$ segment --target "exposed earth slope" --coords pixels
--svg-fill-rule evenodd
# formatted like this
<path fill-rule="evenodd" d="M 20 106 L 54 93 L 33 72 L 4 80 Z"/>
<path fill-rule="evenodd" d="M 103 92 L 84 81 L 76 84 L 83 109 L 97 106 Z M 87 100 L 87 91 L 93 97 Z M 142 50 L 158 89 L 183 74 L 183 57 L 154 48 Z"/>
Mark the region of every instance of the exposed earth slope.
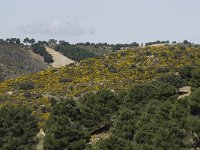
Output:
<path fill-rule="evenodd" d="M 53 56 L 53 60 L 55 61 L 51 64 L 54 68 L 57 68 L 68 65 L 74 62 L 74 61 L 66 57 L 60 53 L 51 48 L 47 47 L 46 46 L 46 51 Z"/>

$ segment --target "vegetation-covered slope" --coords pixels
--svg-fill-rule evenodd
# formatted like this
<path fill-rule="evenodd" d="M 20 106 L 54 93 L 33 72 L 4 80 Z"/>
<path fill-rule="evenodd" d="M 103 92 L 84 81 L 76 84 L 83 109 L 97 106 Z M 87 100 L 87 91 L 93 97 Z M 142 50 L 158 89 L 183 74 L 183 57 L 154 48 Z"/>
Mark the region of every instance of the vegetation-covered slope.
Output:
<path fill-rule="evenodd" d="M 86 60 L 81 61 L 81 62 L 57 69 L 51 69 L 34 74 L 23 76 L 22 77 L 7 81 L 0 84 L 0 95 L 7 96 L 6 92 L 13 93 L 7 97 L 11 100 L 1 100 L 4 102 L 26 103 L 36 108 L 41 107 L 40 105 L 46 105 L 45 107 L 49 106 L 48 97 L 57 96 L 78 97 L 85 93 L 97 91 L 101 89 L 108 89 L 116 91 L 119 91 L 127 89 L 131 87 L 135 84 L 151 81 L 165 74 L 172 74 L 178 71 L 178 68 L 189 65 L 196 65 L 200 64 L 199 48 L 194 48 L 178 46 L 164 46 L 162 47 L 152 47 L 140 48 L 132 50 L 125 50 L 100 58 L 93 58 Z"/>
<path fill-rule="evenodd" d="M 199 126 L 200 120 L 200 103 L 199 99 L 200 77 L 200 61 L 199 48 L 176 45 L 177 46 L 147 47 L 121 51 L 104 57 L 88 59 L 75 64 L 57 69 L 52 69 L 38 73 L 24 76 L 4 82 L 0 84 L 0 97 L 2 113 L 8 103 L 15 104 L 25 105 L 31 110 L 33 115 L 39 117 L 39 127 L 44 128 L 46 135 L 44 141 L 44 149 L 52 150 L 57 149 L 71 149 L 75 150 L 84 149 L 95 149 L 93 150 L 110 149 L 122 150 L 125 149 L 187 149 L 200 147 L 200 130 Z M 179 95 L 185 94 L 178 91 L 181 86 L 192 86 L 192 95 L 182 99 L 177 99 Z M 8 129 L 0 125 L 1 132 Z M 94 137 L 98 135 L 103 135 L 100 139 Z M 0 117 L 6 120 L 5 116 Z M 34 141 L 32 136 L 30 140 Z"/>
<path fill-rule="evenodd" d="M 4 43 L 0 43 L 0 81 L 11 78 L 30 73 L 34 73 L 48 68 L 48 67 L 42 58 L 41 58 L 32 52 L 30 48 L 27 46 L 22 45 L 18 44 Z"/>
<path fill-rule="evenodd" d="M 199 64 L 200 62 L 199 48 L 189 48 L 178 46 L 165 46 L 161 47 L 152 47 L 140 48 L 132 50 L 124 50 L 116 53 L 112 53 L 111 55 L 99 58 L 93 58 L 86 60 L 81 61 L 80 63 L 72 64 L 68 66 L 57 69 L 51 69 L 34 74 L 25 76 L 5 82 L 0 84 L 1 90 L 0 88 L 1 93 L 17 90 L 16 95 L 23 93 L 28 90 L 19 89 L 19 85 L 25 82 L 30 82 L 33 84 L 33 88 L 27 91 L 32 92 L 40 92 L 53 95 L 60 94 L 68 96 L 79 96 L 85 92 L 89 92 L 96 91 L 103 88 L 117 90 L 122 90 L 130 87 L 133 83 L 135 84 L 143 82 L 150 81 L 166 73 L 174 73 L 183 66 Z"/>
<path fill-rule="evenodd" d="M 51 101 L 51 114 L 44 128 L 45 129 L 44 148 L 46 150 L 64 149 L 77 150 L 81 149 L 94 150 L 108 150 L 113 149 L 120 150 L 145 149 L 149 150 L 154 149 L 185 149 L 198 148 L 200 145 L 199 136 L 200 138 L 200 104 L 199 97 L 200 93 L 199 89 L 200 85 L 198 84 L 200 79 L 197 75 L 200 73 L 199 68 L 185 67 L 180 70 L 180 76 L 169 75 L 163 76 L 158 80 L 148 83 L 133 86 L 130 90 L 125 90 L 119 93 L 115 93 L 108 90 L 99 91 L 96 93 L 90 93 L 78 99 L 60 99 L 60 101 L 54 100 Z M 8 148 L 33 147 L 33 143 L 37 141 L 35 138 L 37 129 L 35 125 L 35 120 L 30 112 L 26 113 L 20 106 L 4 106 L 0 108 L 0 116 L 1 120 L 0 129 L 3 134 L 3 138 L 0 138 L 2 146 Z M 178 88 L 185 85 L 191 85 L 193 88 L 192 95 L 185 98 L 177 100 L 178 94 Z M 43 107 L 43 112 L 48 111 Z M 30 136 L 24 139 L 28 133 Z M 9 139 L 16 139 L 14 142 Z M 15 128 L 19 126 L 19 131 Z M 16 121 L 16 115 L 19 116 Z M 10 125 L 6 127 L 5 123 Z M 25 126 L 21 125 L 22 121 Z M 19 110 L 18 113 L 14 111 Z M 30 120 L 27 118 L 33 118 Z"/>

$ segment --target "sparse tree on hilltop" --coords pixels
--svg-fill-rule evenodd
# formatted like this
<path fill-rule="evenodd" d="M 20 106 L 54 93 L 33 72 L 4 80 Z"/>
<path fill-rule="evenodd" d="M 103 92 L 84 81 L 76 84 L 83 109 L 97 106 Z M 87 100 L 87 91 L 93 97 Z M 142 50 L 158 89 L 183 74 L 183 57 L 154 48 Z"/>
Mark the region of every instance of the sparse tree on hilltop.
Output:
<path fill-rule="evenodd" d="M 35 43 L 35 39 L 30 39 L 29 42 L 31 45 Z"/>
<path fill-rule="evenodd" d="M 70 45 L 69 42 L 63 41 L 65 40 L 60 40 L 59 43 L 61 45 Z"/>
<path fill-rule="evenodd" d="M 53 39 L 49 39 L 48 43 L 50 44 L 48 45 L 56 45 L 57 44 L 57 40 Z"/>
<path fill-rule="evenodd" d="M 28 42 L 29 44 L 30 39 L 26 37 L 23 41 L 24 44 L 25 42 L 26 46 Z"/>

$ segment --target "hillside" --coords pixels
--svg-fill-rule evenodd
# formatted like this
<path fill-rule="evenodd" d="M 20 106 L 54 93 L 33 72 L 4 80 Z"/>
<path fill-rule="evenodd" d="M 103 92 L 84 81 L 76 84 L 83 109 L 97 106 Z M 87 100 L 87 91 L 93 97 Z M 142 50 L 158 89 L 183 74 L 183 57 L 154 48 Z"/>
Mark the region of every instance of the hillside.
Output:
<path fill-rule="evenodd" d="M 104 57 L 98 58 L 93 58 L 86 60 L 84 60 L 79 63 L 72 64 L 68 66 L 56 69 L 51 69 L 34 74 L 25 76 L 2 83 L 1 85 L 20 83 L 24 81 L 32 81 L 35 85 L 34 91 L 42 91 L 48 93 L 57 93 L 66 95 L 71 96 L 77 96 L 87 91 L 88 92 L 95 91 L 101 88 L 107 88 L 115 90 L 121 90 L 130 87 L 132 83 L 130 82 L 139 83 L 146 81 L 149 81 L 166 73 L 171 73 L 176 72 L 178 68 L 192 64 L 199 64 L 200 62 L 199 48 L 188 48 L 180 46 L 164 46 L 162 47 L 153 47 L 139 48 L 131 50 L 124 50 Z M 12 86 L 7 85 L 6 88 L 1 89 L 1 91 L 15 90 Z M 51 88 L 53 85 L 55 88 Z"/>
<path fill-rule="evenodd" d="M 172 74 L 178 71 L 178 69 L 184 66 L 191 65 L 196 65 L 200 64 L 199 48 L 188 48 L 180 46 L 164 46 L 162 47 L 153 47 L 139 48 L 131 50 L 124 50 L 116 53 L 112 53 L 111 55 L 99 58 L 93 58 L 86 60 L 84 60 L 79 63 L 72 64 L 68 66 L 55 69 L 51 69 L 34 74 L 23 76 L 16 79 L 9 80 L 0 84 L 0 91 L 1 95 L 7 92 L 13 92 L 15 93 L 9 97 L 15 101 L 15 102 L 20 101 L 19 102 L 23 101 L 27 103 L 32 103 L 38 101 L 37 96 L 30 96 L 28 97 L 23 94 L 36 95 L 41 94 L 45 97 L 51 96 L 78 97 L 85 93 L 97 91 L 101 89 L 108 89 L 116 91 L 124 90 L 129 88 L 136 84 L 152 81 L 154 79 L 158 78 L 164 74 Z M 43 105 L 46 101 L 39 100 Z M 27 102 L 26 99 L 30 99 Z M 28 86 L 28 89 L 25 87 Z"/>
<path fill-rule="evenodd" d="M 18 127 L 17 122 L 25 121 L 25 126 L 20 126 L 21 130 L 30 130 L 24 133 L 31 133 L 32 141 L 29 146 L 35 145 L 34 136 L 40 127 L 45 131 L 44 142 L 44 149 L 52 150 L 59 149 L 74 149 L 99 150 L 103 149 L 107 150 L 112 149 L 120 150 L 145 149 L 187 149 L 200 147 L 200 130 L 199 126 L 200 120 L 200 104 L 199 100 L 200 76 L 200 48 L 193 46 L 173 45 L 175 46 L 156 46 L 124 50 L 105 56 L 98 58 L 92 58 L 60 68 L 50 69 L 33 74 L 27 75 L 0 83 L 0 99 L 1 107 L 0 111 L 1 118 L 5 118 L 6 124 L 2 125 L 5 129 L 12 125 L 8 117 L 12 118 L 16 125 L 7 131 L 11 131 Z M 15 111 L 20 119 L 16 120 L 11 110 Z M 5 134 L 3 139 L 10 139 L 9 134 Z M 31 129 L 27 125 L 32 122 L 33 125 Z M 37 120 L 39 126 L 34 126 Z M 27 108 L 21 107 L 26 106 Z"/>
<path fill-rule="evenodd" d="M 32 51 L 29 47 L 23 45 L 6 43 L 1 43 L 0 46 L 0 81 L 7 79 L 14 78 L 12 77 L 17 77 L 21 75 L 32 73 L 34 73 L 48 68 L 48 67 L 45 62 L 44 64 L 43 58 L 38 55 L 37 55 L 34 53 Z"/>

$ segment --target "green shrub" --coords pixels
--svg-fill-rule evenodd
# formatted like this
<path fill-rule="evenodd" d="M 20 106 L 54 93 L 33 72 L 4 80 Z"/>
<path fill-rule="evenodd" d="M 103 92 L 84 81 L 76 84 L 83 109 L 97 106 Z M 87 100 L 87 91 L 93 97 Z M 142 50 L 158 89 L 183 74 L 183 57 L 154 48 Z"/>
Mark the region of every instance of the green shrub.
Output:
<path fill-rule="evenodd" d="M 67 57 L 73 60 L 78 61 L 83 60 L 89 58 L 95 57 L 96 55 L 88 51 L 87 50 L 74 45 L 57 45 L 55 48 L 55 50 L 60 52 Z"/>
<path fill-rule="evenodd" d="M 19 85 L 19 89 L 26 90 L 34 89 L 35 84 L 31 81 L 27 81 L 19 83 L 18 87 Z"/>
<path fill-rule="evenodd" d="M 134 145 L 133 144 L 132 142 L 125 140 L 123 138 L 115 136 L 112 136 L 107 139 L 103 140 L 98 143 L 97 144 L 95 148 L 93 149 L 104 150 L 112 150 L 110 149 L 117 150 L 133 150 Z"/>
<path fill-rule="evenodd" d="M 0 146 L 3 150 L 6 149 L 14 150 L 15 149 L 31 149 L 29 150 L 35 149 L 36 140 L 35 138 L 38 131 L 37 121 L 39 121 L 30 113 L 32 113 L 29 109 L 23 106 L 19 106 L 5 105 L 7 106 L 0 107 L 0 134 L 1 132 L 0 141 Z"/>
<path fill-rule="evenodd" d="M 166 73 L 170 71 L 171 70 L 167 67 L 158 67 L 157 69 L 157 73 Z"/>
<path fill-rule="evenodd" d="M 37 54 L 41 55 L 44 59 L 44 61 L 48 63 L 52 63 L 53 62 L 53 58 L 51 54 L 50 54 L 46 51 L 45 47 L 41 46 L 43 45 L 38 44 L 34 44 L 31 46 L 34 53 L 35 52 Z"/>
<path fill-rule="evenodd" d="M 87 130 L 80 124 L 81 114 L 80 110 L 77 105 L 75 101 L 71 100 L 65 100 L 62 102 L 58 103 L 54 105 L 51 115 L 46 125 L 45 129 L 46 137 L 45 135 L 44 148 L 45 150 L 66 149 L 75 150 L 84 149 L 86 146 L 87 141 L 88 143 L 89 138 Z"/>
<path fill-rule="evenodd" d="M 192 67 L 190 66 L 185 66 L 183 67 L 179 70 L 180 74 L 183 78 L 190 78 L 193 76 L 191 75 Z"/>
<path fill-rule="evenodd" d="M 200 69 L 193 69 L 191 73 L 192 78 L 196 79 L 200 79 Z"/>
<path fill-rule="evenodd" d="M 108 124 L 111 122 L 112 122 L 112 118 L 113 114 L 117 112 L 121 104 L 121 102 L 116 95 L 112 92 L 108 90 L 104 90 L 100 91 L 95 94 L 89 94 L 83 97 L 80 101 L 82 116 L 82 124 L 91 130 L 95 129 L 103 125 Z"/>
<path fill-rule="evenodd" d="M 74 81 L 70 78 L 61 78 L 60 80 L 59 78 L 59 82 L 64 83 L 70 82 Z"/>
<path fill-rule="evenodd" d="M 176 87 L 180 87 L 184 85 L 185 82 L 182 77 L 174 74 L 166 74 L 168 75 L 163 75 L 157 79 L 158 81 L 164 83 L 168 83 Z"/>

